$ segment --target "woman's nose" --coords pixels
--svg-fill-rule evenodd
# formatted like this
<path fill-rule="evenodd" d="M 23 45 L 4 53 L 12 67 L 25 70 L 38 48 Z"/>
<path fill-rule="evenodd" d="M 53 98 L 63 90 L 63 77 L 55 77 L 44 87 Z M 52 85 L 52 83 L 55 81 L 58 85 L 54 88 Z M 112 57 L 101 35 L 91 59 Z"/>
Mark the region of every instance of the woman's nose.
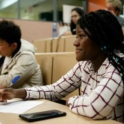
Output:
<path fill-rule="evenodd" d="M 78 46 L 79 45 L 79 41 L 80 40 L 76 39 L 73 44 L 74 46 Z"/>

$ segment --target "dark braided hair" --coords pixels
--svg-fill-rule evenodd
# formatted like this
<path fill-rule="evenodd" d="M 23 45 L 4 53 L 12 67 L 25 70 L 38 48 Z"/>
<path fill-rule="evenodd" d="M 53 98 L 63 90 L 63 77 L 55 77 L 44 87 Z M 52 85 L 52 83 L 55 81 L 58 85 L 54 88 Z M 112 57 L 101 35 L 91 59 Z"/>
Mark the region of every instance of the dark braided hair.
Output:
<path fill-rule="evenodd" d="M 124 46 L 122 42 L 124 41 L 122 30 L 121 26 L 115 16 L 109 12 L 104 10 L 98 10 L 94 12 L 90 12 L 89 14 L 86 14 L 79 19 L 77 24 L 81 27 L 88 36 L 91 39 L 104 51 L 108 58 L 110 62 L 118 71 L 121 75 L 123 80 L 124 80 L 124 60 L 115 53 L 119 53 L 118 52 L 124 53 Z"/>

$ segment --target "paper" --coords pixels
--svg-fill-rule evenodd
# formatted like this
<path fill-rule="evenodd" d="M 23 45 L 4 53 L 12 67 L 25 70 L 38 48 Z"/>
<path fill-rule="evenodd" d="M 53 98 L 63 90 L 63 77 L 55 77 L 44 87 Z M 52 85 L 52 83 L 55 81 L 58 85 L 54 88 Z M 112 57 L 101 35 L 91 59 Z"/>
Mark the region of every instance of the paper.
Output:
<path fill-rule="evenodd" d="M 23 113 L 32 108 L 43 103 L 44 101 L 29 100 L 26 101 L 22 100 L 8 100 L 6 104 L 2 105 L 0 105 L 0 112 L 7 113 L 14 113 L 19 114 Z"/>

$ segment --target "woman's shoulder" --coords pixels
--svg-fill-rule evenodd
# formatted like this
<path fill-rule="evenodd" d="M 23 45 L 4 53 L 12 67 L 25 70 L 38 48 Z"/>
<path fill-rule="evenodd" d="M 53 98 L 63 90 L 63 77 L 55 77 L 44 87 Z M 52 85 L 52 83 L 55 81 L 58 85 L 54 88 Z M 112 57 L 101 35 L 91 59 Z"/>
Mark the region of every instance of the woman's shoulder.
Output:
<path fill-rule="evenodd" d="M 82 68 L 86 68 L 90 66 L 91 64 L 91 62 L 89 61 L 80 61 L 74 66 Z"/>

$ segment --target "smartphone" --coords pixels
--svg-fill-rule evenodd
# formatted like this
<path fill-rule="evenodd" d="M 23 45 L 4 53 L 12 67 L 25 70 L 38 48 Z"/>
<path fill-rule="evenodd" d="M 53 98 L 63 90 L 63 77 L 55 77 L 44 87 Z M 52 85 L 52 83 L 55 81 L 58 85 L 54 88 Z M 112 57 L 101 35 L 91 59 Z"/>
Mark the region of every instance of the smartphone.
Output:
<path fill-rule="evenodd" d="M 66 113 L 58 110 L 48 110 L 50 111 L 45 111 L 33 113 L 21 114 L 18 116 L 24 120 L 29 121 L 27 122 L 31 122 L 41 120 L 53 118 L 64 116 L 66 115 Z"/>

